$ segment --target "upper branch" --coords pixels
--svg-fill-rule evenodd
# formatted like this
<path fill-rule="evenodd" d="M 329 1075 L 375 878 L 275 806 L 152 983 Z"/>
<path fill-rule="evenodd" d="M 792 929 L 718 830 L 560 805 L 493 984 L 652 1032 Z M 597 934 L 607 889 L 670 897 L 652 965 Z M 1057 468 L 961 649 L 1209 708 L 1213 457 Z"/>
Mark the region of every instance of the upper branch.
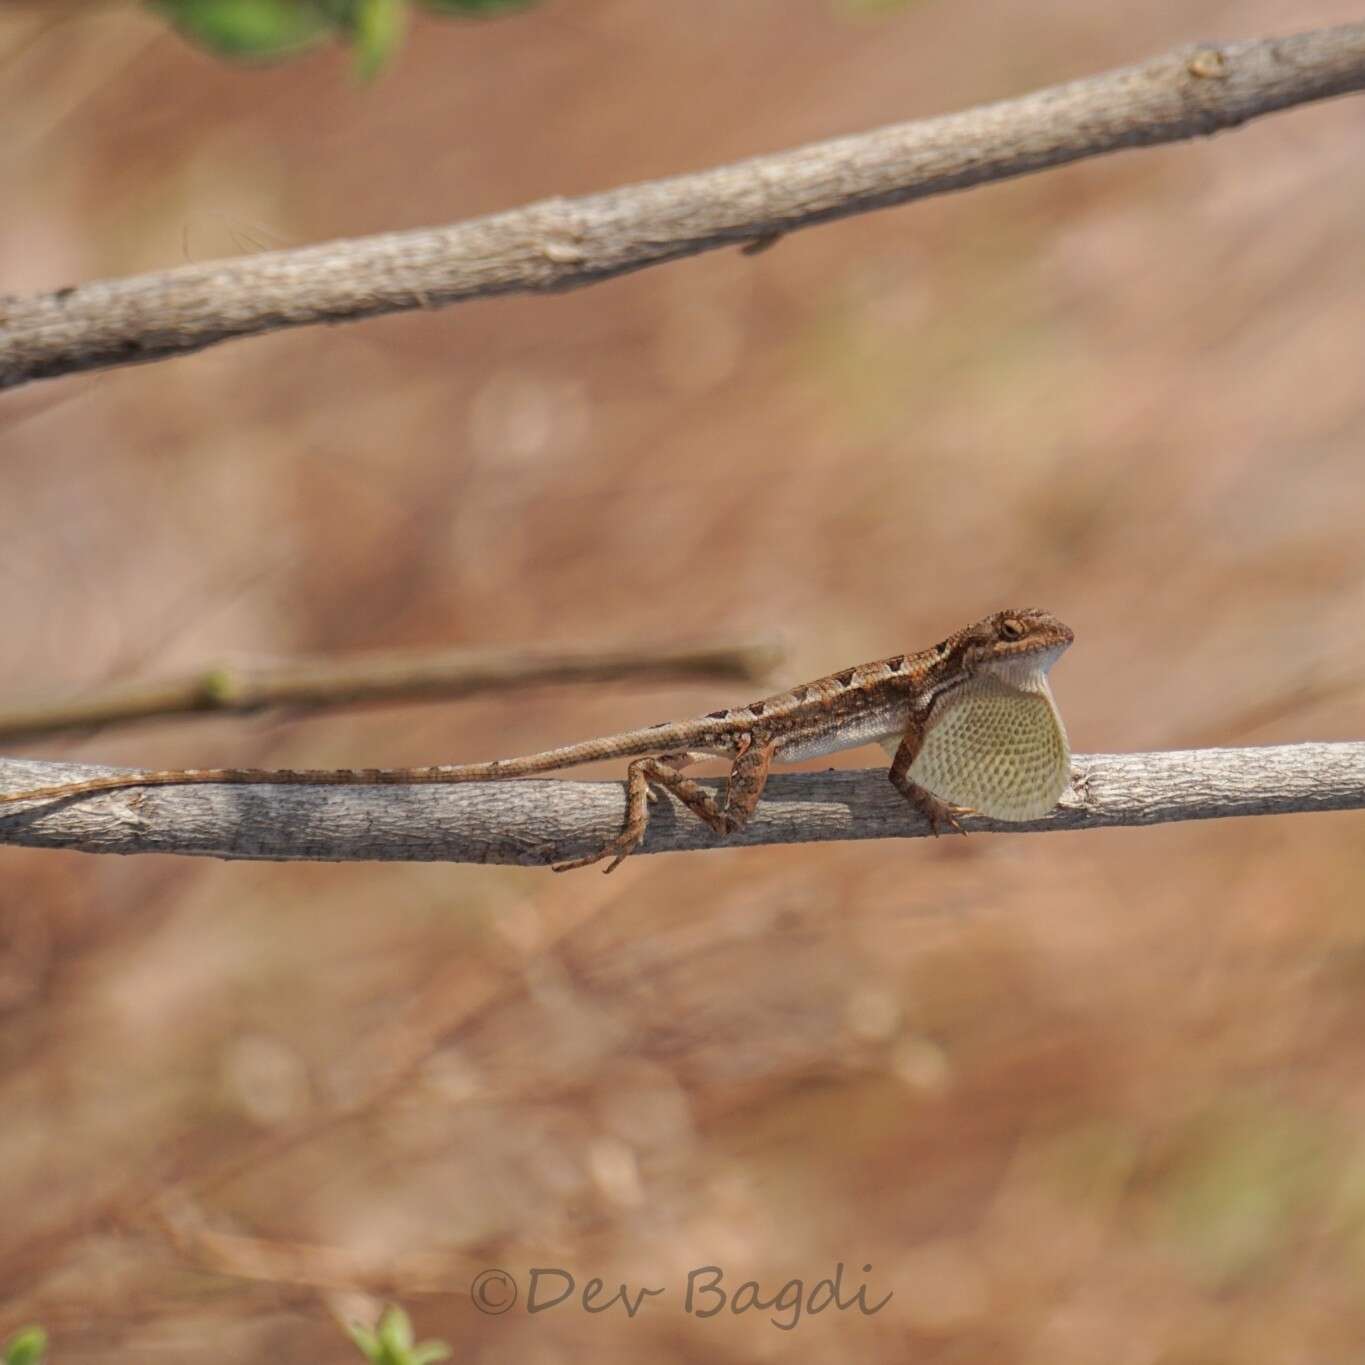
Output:
<path fill-rule="evenodd" d="M 573 650 L 402 650 L 331 659 L 304 660 L 270 666 L 222 664 L 183 678 L 111 685 L 72 699 L 8 703 L 0 699 L 0 742 L 140 720 L 216 714 L 254 714 L 269 706 L 312 711 L 351 704 L 446 699 L 515 688 L 623 680 L 706 678 L 736 678 L 752 682 L 765 680 L 782 655 L 778 644 L 761 642 L 654 648 Z"/>
<path fill-rule="evenodd" d="M 0 297 L 0 389 L 56 375 L 191 353 L 223 340 L 288 327 L 356 319 L 509 292 L 547 292 L 577 287 L 657 263 L 736 243 L 764 243 L 801 227 L 1130 147 L 1202 136 L 1287 107 L 1365 88 L 1365 24 L 1352 24 L 1271 40 L 1185 47 L 1144 63 L 963 112 L 889 127 L 695 173 L 575 199 L 560 198 L 438 229 L 415 230 L 192 266 L 125 280 L 97 282 L 30 297 Z"/>
<path fill-rule="evenodd" d="M 239 859 L 440 861 L 540 865 L 562 861 L 595 849 L 621 829 L 625 797 L 621 783 L 513 780 L 483 784 L 407 787 L 205 786 L 132 790 L 0 810 L 0 843 L 111 853 L 157 852 Z M 1016 825 L 969 816 L 963 823 L 974 832 L 1038 832 L 1268 814 L 1365 808 L 1365 741 L 1074 757 L 1074 788 L 1055 811 L 1038 821 Z M 775 775 L 747 829 L 721 840 L 669 799 L 661 799 L 654 808 L 643 852 L 926 835 L 929 827 L 876 770 Z M 0 792 L 94 777 L 108 768 L 5 759 L 0 762 Z"/>

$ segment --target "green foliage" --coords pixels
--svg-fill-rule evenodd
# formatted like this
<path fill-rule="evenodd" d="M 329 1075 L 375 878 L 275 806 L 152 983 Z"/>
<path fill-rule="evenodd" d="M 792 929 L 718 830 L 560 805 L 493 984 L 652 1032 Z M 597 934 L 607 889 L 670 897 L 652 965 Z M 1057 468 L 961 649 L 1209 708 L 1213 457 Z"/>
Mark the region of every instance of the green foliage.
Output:
<path fill-rule="evenodd" d="M 525 8 L 535 0 L 418 0 L 424 7 L 439 12 L 476 17 L 489 17 L 505 11 Z"/>
<path fill-rule="evenodd" d="M 1153 1230 L 1178 1251 L 1190 1272 L 1202 1282 L 1222 1288 L 1293 1253 L 1305 1216 L 1318 1198 L 1334 1165 L 1330 1142 L 1313 1121 L 1290 1107 L 1256 1096 L 1231 1096 L 1195 1118 L 1166 1171 L 1154 1184 Z"/>
<path fill-rule="evenodd" d="M 219 56 L 241 61 L 271 61 L 290 57 L 331 37 L 354 49 L 358 73 L 365 78 L 372 77 L 386 64 L 401 42 L 411 2 L 440 14 L 485 17 L 524 7 L 535 0 L 144 0 L 189 40 Z"/>
<path fill-rule="evenodd" d="M 351 37 L 356 49 L 359 72 L 364 79 L 373 78 L 397 46 L 404 28 L 406 17 L 405 0 L 359 0 L 353 7 Z"/>
<path fill-rule="evenodd" d="M 22 1329 L 11 1337 L 5 1344 L 3 1350 L 3 1365 L 42 1365 L 48 1346 L 48 1335 L 42 1327 L 34 1325 Z"/>
<path fill-rule="evenodd" d="M 328 31 L 328 21 L 320 7 L 302 0 L 150 0 L 151 7 L 165 16 L 186 38 L 222 56 L 239 59 L 271 59 L 291 54 L 320 40 Z"/>
<path fill-rule="evenodd" d="M 410 1320 L 401 1306 L 388 1305 L 374 1330 L 357 1323 L 351 1324 L 349 1330 L 353 1340 L 372 1365 L 428 1365 L 451 1356 L 451 1349 L 446 1343 L 436 1340 L 415 1344 Z"/>

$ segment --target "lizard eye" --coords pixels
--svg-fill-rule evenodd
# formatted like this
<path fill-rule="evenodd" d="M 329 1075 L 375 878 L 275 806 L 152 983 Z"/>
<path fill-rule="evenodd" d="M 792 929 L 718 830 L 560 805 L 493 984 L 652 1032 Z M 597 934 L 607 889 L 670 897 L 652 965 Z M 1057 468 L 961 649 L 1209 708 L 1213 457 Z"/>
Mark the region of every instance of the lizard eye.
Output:
<path fill-rule="evenodd" d="M 1001 623 L 1000 630 L 1002 637 L 1007 640 L 1017 640 L 1023 637 L 1025 633 L 1025 628 L 1017 619 L 1007 618 Z"/>

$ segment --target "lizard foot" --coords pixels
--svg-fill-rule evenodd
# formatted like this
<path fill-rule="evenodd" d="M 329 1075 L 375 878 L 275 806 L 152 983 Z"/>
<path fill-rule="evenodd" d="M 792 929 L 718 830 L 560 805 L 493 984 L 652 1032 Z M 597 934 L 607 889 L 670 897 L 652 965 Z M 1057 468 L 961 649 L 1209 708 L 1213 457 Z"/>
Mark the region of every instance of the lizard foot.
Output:
<path fill-rule="evenodd" d="M 626 831 L 611 840 L 592 853 L 572 860 L 552 865 L 552 870 L 556 872 L 564 872 L 589 866 L 608 858 L 612 860 L 603 872 L 610 873 L 636 848 L 641 841 L 642 835 Z"/>
<path fill-rule="evenodd" d="M 960 818 L 979 813 L 972 808 L 943 802 L 929 793 L 921 790 L 920 796 L 915 802 L 916 807 L 929 823 L 933 834 L 937 837 L 942 833 L 944 824 L 952 831 L 965 836 L 967 832 L 960 823 Z"/>

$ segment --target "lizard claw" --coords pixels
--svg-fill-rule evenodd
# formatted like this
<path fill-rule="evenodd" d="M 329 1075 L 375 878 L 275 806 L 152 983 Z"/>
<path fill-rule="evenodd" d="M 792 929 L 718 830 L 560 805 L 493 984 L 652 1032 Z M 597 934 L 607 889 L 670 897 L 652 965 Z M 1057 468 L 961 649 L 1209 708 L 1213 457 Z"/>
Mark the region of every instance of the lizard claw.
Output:
<path fill-rule="evenodd" d="M 915 806 L 928 822 L 935 838 L 941 834 L 945 825 L 953 832 L 966 835 L 959 818 L 977 814 L 976 809 L 944 802 L 922 788 L 912 798 Z"/>
<path fill-rule="evenodd" d="M 604 874 L 612 872 L 637 847 L 641 840 L 641 835 L 623 834 L 609 841 L 593 853 L 565 862 L 552 865 L 553 872 L 564 872 L 589 866 L 608 858 L 612 859 L 604 870 Z"/>
<path fill-rule="evenodd" d="M 948 804 L 945 808 L 944 817 L 953 831 L 966 836 L 967 832 L 960 824 L 959 817 L 967 817 L 979 813 L 973 808 Z"/>

